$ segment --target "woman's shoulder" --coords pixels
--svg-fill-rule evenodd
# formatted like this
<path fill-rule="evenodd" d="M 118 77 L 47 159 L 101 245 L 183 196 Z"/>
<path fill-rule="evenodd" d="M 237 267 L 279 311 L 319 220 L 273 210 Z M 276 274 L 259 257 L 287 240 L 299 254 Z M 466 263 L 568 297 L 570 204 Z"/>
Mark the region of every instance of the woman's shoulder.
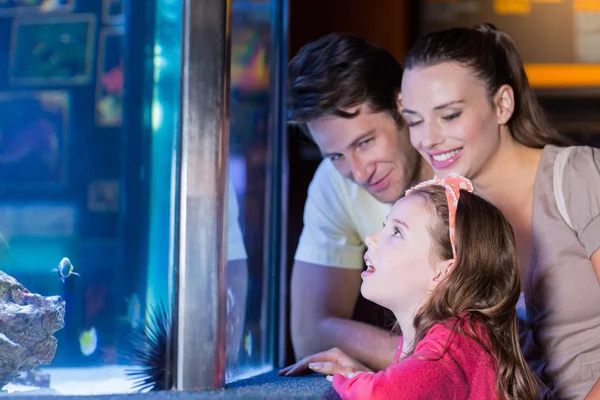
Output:
<path fill-rule="evenodd" d="M 556 191 L 565 192 L 565 197 L 572 189 L 576 191 L 585 187 L 590 187 L 594 192 L 600 188 L 600 149 L 593 147 L 581 145 L 577 146 L 561 147 L 549 145 L 544 147 L 538 168 L 536 189 L 545 193 L 551 194 Z"/>
<path fill-rule="evenodd" d="M 563 161 L 566 165 L 583 162 L 584 163 L 595 160 L 597 162 L 600 155 L 600 148 L 598 148 L 586 145 L 560 146 L 552 145 L 548 145 L 543 148 L 543 158 L 553 164 L 556 162 L 559 156 L 563 157 Z"/>

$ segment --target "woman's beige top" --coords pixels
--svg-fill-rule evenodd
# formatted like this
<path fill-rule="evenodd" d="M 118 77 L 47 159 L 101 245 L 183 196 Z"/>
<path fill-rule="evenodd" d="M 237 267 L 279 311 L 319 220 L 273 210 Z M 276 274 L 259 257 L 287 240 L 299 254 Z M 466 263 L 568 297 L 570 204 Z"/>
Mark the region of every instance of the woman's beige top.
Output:
<path fill-rule="evenodd" d="M 596 380 L 600 378 L 600 286 L 589 258 L 600 246 L 600 150 L 582 146 L 573 150 L 568 158 L 563 175 L 563 190 L 567 210 L 573 227 L 573 231 L 564 221 L 557 208 L 553 188 L 553 168 L 555 159 L 560 147 L 546 146 L 542 153 L 534 187 L 532 228 L 533 250 L 531 261 L 523 284 L 527 309 L 527 319 L 522 336 L 523 349 L 526 357 L 538 375 L 553 391 L 557 399 L 583 399 Z"/>

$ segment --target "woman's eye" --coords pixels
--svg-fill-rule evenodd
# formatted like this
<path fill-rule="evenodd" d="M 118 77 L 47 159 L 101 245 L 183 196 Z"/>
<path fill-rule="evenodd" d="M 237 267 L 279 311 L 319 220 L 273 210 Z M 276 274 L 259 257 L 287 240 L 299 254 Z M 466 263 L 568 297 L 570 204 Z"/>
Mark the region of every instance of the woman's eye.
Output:
<path fill-rule="evenodd" d="M 409 127 L 414 127 L 420 124 L 423 121 L 409 121 L 408 124 Z"/>
<path fill-rule="evenodd" d="M 461 112 L 455 112 L 455 113 L 442 117 L 447 121 L 449 121 L 453 120 L 457 118 L 461 115 Z"/>
<path fill-rule="evenodd" d="M 393 236 L 400 237 L 402 237 L 402 235 L 401 231 L 397 228 L 396 229 L 395 227 Z"/>

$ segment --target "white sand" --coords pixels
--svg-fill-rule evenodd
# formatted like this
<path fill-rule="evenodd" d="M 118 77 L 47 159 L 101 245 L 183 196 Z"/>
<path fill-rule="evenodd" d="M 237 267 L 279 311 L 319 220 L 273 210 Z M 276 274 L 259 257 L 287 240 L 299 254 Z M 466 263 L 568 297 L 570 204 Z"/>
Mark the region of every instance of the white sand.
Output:
<path fill-rule="evenodd" d="M 4 388 L 8 393 L 15 394 L 23 393 L 30 396 L 34 390 L 36 395 L 52 394 L 65 395 L 94 395 L 124 393 L 135 392 L 132 388 L 132 381 L 128 380 L 124 370 L 132 368 L 119 365 L 111 365 L 102 367 L 68 368 L 39 368 L 44 372 L 50 374 L 50 388 L 39 388 L 13 384 L 9 384 Z"/>
<path fill-rule="evenodd" d="M 125 371 L 135 368 L 118 365 L 110 365 L 102 367 L 62 368 L 39 368 L 44 372 L 50 374 L 50 388 L 41 388 L 12 384 L 8 384 L 4 389 L 9 393 L 15 395 L 21 394 L 32 395 L 101 395 L 137 392 L 131 387 L 134 381 L 128 380 Z M 269 364 L 255 367 L 243 366 L 228 371 L 226 378 L 227 383 L 248 378 L 273 370 Z"/>

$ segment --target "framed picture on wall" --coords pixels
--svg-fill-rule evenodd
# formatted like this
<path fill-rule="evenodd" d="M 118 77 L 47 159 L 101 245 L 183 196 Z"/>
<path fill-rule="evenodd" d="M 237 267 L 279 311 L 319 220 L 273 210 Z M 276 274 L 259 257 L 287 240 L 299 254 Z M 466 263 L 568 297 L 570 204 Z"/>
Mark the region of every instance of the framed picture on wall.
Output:
<path fill-rule="evenodd" d="M 65 12 L 69 12 L 73 11 L 75 4 L 75 0 L 0 0 L 0 15 L 20 15 L 30 13 L 44 13 Z"/>
<path fill-rule="evenodd" d="M 3 227 L 5 237 L 10 238 L 17 236 L 26 237 L 44 237 L 48 238 L 63 237 L 72 237 L 75 233 L 77 208 L 74 204 L 45 202 L 16 202 L 7 204 L 6 203 L 0 204 L 0 223 Z M 60 261 L 59 257 L 56 262 Z"/>
<path fill-rule="evenodd" d="M 87 207 L 89 211 L 100 213 L 113 213 L 119 211 L 120 191 L 119 181 L 115 180 L 97 180 L 99 181 L 94 181 L 89 184 L 88 189 Z"/>
<path fill-rule="evenodd" d="M 14 20 L 12 34 L 9 65 L 9 82 L 18 85 L 79 85 L 86 84 L 90 81 L 92 73 L 92 60 L 94 56 L 95 32 L 96 18 L 94 14 L 54 15 L 50 16 L 19 18 Z"/>
<path fill-rule="evenodd" d="M 96 106 L 96 125 L 104 127 L 116 127 L 121 126 L 122 120 L 123 98 L 123 34 L 124 32 L 122 27 L 109 27 L 101 29 L 99 40 L 99 53 L 97 61 Z"/>
<path fill-rule="evenodd" d="M 7 193 L 18 191 L 62 187 L 66 182 L 67 164 L 67 145 L 70 102 L 68 91 L 37 91 L 35 92 L 0 92 L 0 108 L 2 112 L 0 116 L 0 191 Z"/>
<path fill-rule="evenodd" d="M 124 14 L 125 0 L 103 0 L 102 16 L 102 20 L 105 25 L 119 25 L 124 23 Z"/>

